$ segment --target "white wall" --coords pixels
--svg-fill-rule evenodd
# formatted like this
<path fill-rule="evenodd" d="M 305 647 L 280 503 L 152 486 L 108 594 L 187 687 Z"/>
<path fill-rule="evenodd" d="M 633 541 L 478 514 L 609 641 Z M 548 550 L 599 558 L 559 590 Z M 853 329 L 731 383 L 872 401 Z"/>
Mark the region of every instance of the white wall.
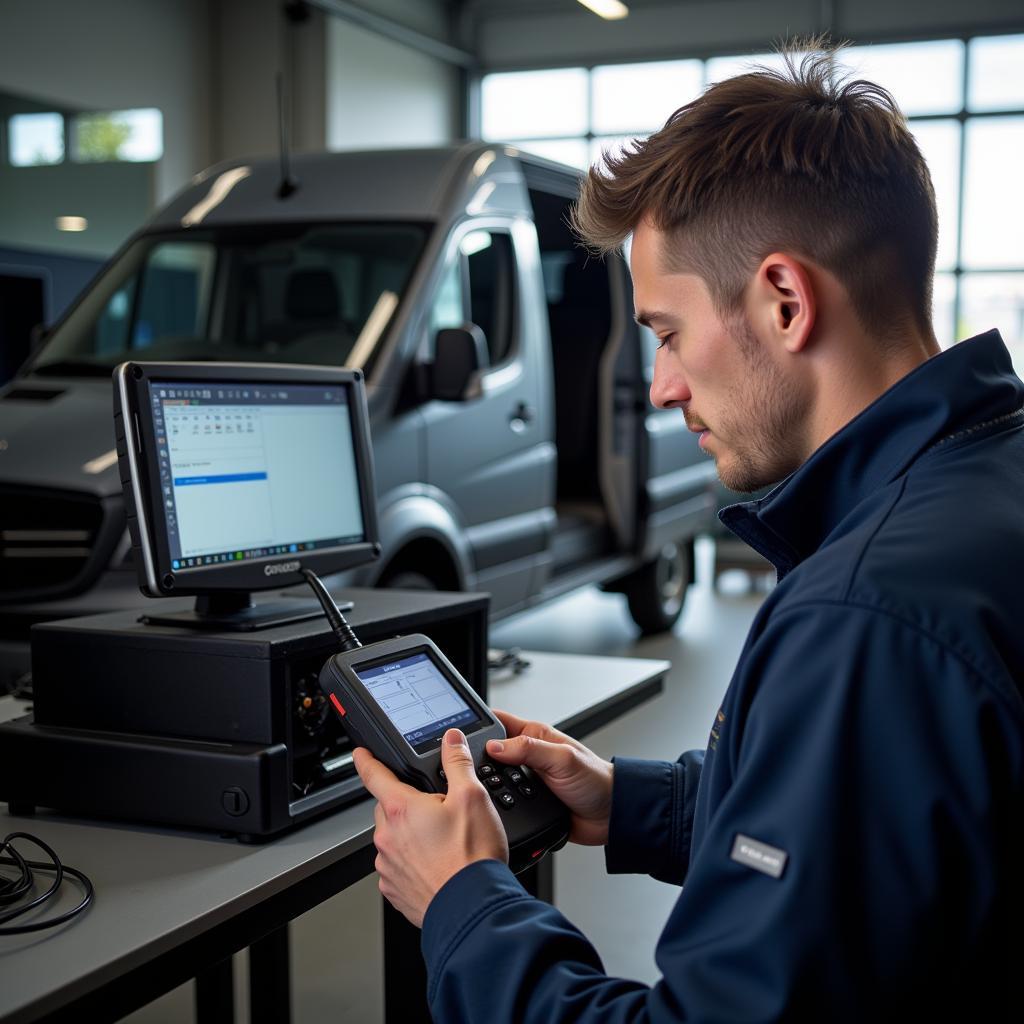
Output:
<path fill-rule="evenodd" d="M 163 111 L 165 156 L 154 165 L 64 164 L 51 168 L 0 168 L 0 245 L 107 256 L 159 205 L 203 168 L 227 158 L 273 156 L 278 152 L 277 73 L 284 77 L 294 151 L 444 143 L 452 137 L 459 107 L 459 76 L 450 66 L 314 9 L 301 24 L 284 17 L 282 0 L 0 0 L 0 92 L 70 111 L 155 107 Z M 446 0 L 364 0 L 367 9 L 443 41 L 450 38 Z M 69 213 L 88 216 L 90 230 L 75 236 L 55 231 L 54 217 Z"/>
<path fill-rule="evenodd" d="M 294 151 L 322 150 L 325 146 L 324 49 L 324 14 L 314 10 L 304 23 L 294 24 L 283 17 L 281 0 L 218 0 L 215 7 L 213 78 L 214 162 L 227 158 L 273 156 L 279 151 L 276 76 L 282 72 L 290 120 L 291 144 Z"/>
<path fill-rule="evenodd" d="M 163 112 L 165 156 L 155 166 L 155 199 L 159 202 L 178 189 L 210 160 L 209 82 L 210 78 L 210 20 L 207 0 L 90 0 L 72 3 L 62 0 L 0 0 L 0 91 L 49 100 L 58 106 L 75 110 L 157 106 Z"/>
<path fill-rule="evenodd" d="M 327 20 L 326 49 L 326 147 L 333 150 L 361 148 L 444 144 L 456 136 L 457 124 L 459 76 L 453 67 L 335 17 Z"/>

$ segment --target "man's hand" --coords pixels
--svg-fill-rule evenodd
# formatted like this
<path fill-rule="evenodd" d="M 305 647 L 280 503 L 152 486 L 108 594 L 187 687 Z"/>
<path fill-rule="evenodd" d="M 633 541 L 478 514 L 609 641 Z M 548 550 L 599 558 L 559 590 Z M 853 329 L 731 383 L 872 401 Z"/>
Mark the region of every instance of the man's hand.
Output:
<path fill-rule="evenodd" d="M 374 843 L 379 853 L 374 864 L 380 875 L 379 890 L 415 927 L 421 927 L 425 913 L 433 897 L 448 880 L 469 863 L 486 859 L 509 860 L 506 834 L 488 792 L 477 777 L 467 741 L 458 729 L 447 730 L 442 743 L 442 764 L 449 782 L 447 795 L 423 793 L 402 782 L 364 747 L 354 750 L 355 768 L 368 791 L 376 798 Z"/>
<path fill-rule="evenodd" d="M 504 741 L 489 741 L 486 748 L 489 756 L 505 764 L 525 765 L 538 774 L 549 788 L 569 809 L 572 814 L 570 840 L 582 845 L 603 845 L 607 844 L 612 793 L 613 765 L 574 739 L 545 724 L 525 720 L 506 712 L 495 710 L 509 738 Z"/>

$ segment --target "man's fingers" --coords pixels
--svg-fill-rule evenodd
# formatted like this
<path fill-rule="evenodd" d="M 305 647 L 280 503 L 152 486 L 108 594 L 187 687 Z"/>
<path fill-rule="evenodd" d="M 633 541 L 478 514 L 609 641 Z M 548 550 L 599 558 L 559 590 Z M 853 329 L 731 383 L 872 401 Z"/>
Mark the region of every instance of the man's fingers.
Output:
<path fill-rule="evenodd" d="M 544 772 L 553 772 L 564 771 L 572 764 L 575 755 L 573 748 L 563 743 L 554 743 L 526 735 L 519 735 L 503 741 L 492 741 L 487 744 L 487 752 L 496 759 L 509 764 L 520 764 Z"/>
<path fill-rule="evenodd" d="M 508 736 L 518 736 L 528 724 L 528 720 L 499 709 L 491 709 L 504 727 Z"/>
<path fill-rule="evenodd" d="M 446 774 L 449 791 L 454 787 L 470 781 L 477 782 L 475 769 L 468 743 L 463 733 L 457 729 L 449 729 L 444 735 L 442 743 L 442 765 Z"/>
<path fill-rule="evenodd" d="M 412 789 L 394 775 L 386 765 L 376 759 L 367 749 L 360 747 L 353 752 L 354 763 L 359 777 L 370 794 L 380 801 L 396 796 L 399 792 Z"/>

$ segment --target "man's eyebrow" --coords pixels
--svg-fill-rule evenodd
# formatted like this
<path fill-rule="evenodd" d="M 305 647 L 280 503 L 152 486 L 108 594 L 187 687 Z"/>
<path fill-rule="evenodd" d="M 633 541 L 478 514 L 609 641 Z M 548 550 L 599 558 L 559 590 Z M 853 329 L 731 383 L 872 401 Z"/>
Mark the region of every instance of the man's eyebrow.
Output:
<path fill-rule="evenodd" d="M 670 314 L 664 312 L 654 311 L 637 311 L 634 315 L 635 321 L 639 324 L 646 327 L 651 327 L 652 321 L 670 319 Z"/>

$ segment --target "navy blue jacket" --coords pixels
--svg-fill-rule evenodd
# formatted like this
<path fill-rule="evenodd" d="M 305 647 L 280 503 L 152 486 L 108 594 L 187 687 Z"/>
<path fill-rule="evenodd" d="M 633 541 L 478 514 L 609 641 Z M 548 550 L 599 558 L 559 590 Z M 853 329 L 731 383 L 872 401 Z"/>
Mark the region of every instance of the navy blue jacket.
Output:
<path fill-rule="evenodd" d="M 725 524 L 775 563 L 781 581 L 756 616 L 704 753 L 690 752 L 674 764 L 616 759 L 607 867 L 685 884 L 656 948 L 662 979 L 653 987 L 606 976 L 594 948 L 558 911 L 527 894 L 504 865 L 492 860 L 470 865 L 449 881 L 429 906 L 422 935 L 432 1013 L 440 1024 L 463 1022 L 875 1021 L 906 1017 L 982 1021 L 1024 1015 L 1024 780 L 1024 388 L 994 330 L 933 357 L 882 395 L 764 499 L 723 510 Z"/>

